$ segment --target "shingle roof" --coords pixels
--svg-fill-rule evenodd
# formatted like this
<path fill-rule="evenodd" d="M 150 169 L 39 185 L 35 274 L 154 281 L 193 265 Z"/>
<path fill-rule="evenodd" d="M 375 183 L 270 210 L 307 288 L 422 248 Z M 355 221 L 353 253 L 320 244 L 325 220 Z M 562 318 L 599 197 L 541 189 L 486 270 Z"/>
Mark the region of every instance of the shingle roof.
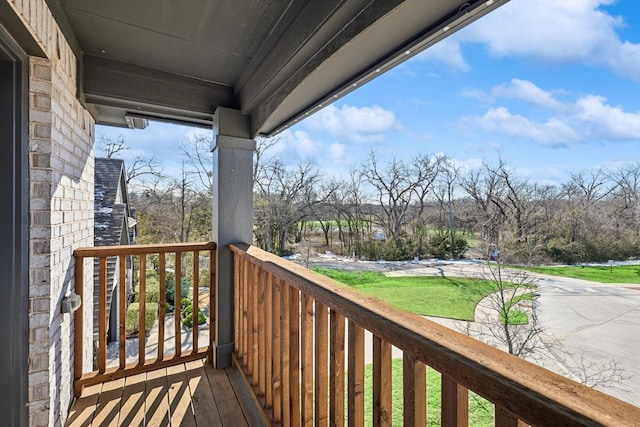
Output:
<path fill-rule="evenodd" d="M 129 224 L 128 211 L 126 203 L 126 194 L 122 195 L 122 202 L 117 202 L 118 195 L 124 178 L 124 161 L 120 159 L 106 158 L 95 158 L 94 195 L 94 246 L 111 246 L 129 243 Z M 112 257 L 107 259 L 107 312 L 109 317 L 112 296 L 116 280 L 115 274 L 118 263 L 116 258 Z M 97 257 L 94 261 L 94 310 L 93 314 L 94 322 L 94 340 L 98 340 L 98 325 L 99 307 L 98 303 L 99 291 L 99 266 Z M 120 241 L 124 237 L 126 241 Z"/>
<path fill-rule="evenodd" d="M 95 158 L 94 208 L 94 240 L 95 246 L 108 246 L 121 244 L 121 238 L 123 223 L 127 218 L 126 205 L 123 203 L 116 203 L 116 199 L 121 183 L 121 178 L 124 172 L 124 161 L 120 159 L 106 158 Z"/>

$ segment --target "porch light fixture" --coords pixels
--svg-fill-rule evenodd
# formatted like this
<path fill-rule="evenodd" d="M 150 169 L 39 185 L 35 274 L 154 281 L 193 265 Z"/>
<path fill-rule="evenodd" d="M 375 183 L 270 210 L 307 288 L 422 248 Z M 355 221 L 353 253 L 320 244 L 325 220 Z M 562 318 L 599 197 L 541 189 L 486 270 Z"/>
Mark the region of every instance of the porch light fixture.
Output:
<path fill-rule="evenodd" d="M 129 115 L 130 114 L 125 114 L 124 118 L 129 129 L 145 129 L 148 125 L 148 120 L 145 118 Z"/>
<path fill-rule="evenodd" d="M 79 295 L 73 293 L 68 296 L 62 299 L 60 307 L 60 312 L 63 314 L 73 313 L 75 311 L 81 306 L 81 299 Z"/>

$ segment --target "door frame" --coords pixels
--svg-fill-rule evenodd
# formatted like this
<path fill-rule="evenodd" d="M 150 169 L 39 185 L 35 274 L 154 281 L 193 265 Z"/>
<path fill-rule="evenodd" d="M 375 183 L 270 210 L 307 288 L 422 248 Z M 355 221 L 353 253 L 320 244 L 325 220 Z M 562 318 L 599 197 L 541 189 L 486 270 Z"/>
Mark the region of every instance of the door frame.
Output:
<path fill-rule="evenodd" d="M 0 413 L 7 425 L 27 425 L 28 421 L 29 296 L 28 239 L 29 230 L 28 203 L 28 80 L 29 64 L 28 57 L 11 36 L 8 30 L 0 24 L 0 179 L 2 185 L 0 192 L 0 235 L 0 269 L 2 276 L 0 283 L 0 301 L 4 307 L 0 311 L 0 391 Z"/>

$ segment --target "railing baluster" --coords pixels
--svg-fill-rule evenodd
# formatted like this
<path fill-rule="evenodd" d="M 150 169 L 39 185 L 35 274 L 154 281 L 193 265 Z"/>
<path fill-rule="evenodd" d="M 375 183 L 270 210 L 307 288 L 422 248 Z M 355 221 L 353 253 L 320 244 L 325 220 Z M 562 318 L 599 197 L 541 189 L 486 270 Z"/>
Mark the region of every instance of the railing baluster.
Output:
<path fill-rule="evenodd" d="M 163 360 L 164 358 L 165 323 L 166 313 L 166 258 L 165 253 L 159 253 L 159 299 L 160 297 L 159 306 L 159 317 L 158 340 L 158 360 Z"/>
<path fill-rule="evenodd" d="M 242 257 L 234 256 L 234 299 L 233 297 L 234 305 L 234 352 L 237 356 L 242 357 L 241 340 L 241 333 L 242 327 L 241 323 L 242 315 L 242 306 L 241 281 L 243 276 L 241 272 L 243 261 Z M 212 291 L 214 284 L 210 283 L 210 291 Z M 213 334 L 213 329 L 210 329 L 210 333 Z"/>
<path fill-rule="evenodd" d="M 182 290 L 182 252 L 175 252 L 175 304 L 174 308 L 175 316 L 174 315 L 175 323 L 175 349 L 174 358 L 180 358 L 182 350 L 181 325 L 182 325 L 181 312 Z"/>
<path fill-rule="evenodd" d="M 257 386 L 259 381 L 259 325 L 260 321 L 259 312 L 259 283 L 260 269 L 258 266 L 254 266 L 252 278 L 250 285 L 252 296 L 252 308 L 251 306 L 252 318 L 251 333 L 252 337 L 251 358 L 251 365 L 253 370 L 252 379 L 252 385 Z"/>
<path fill-rule="evenodd" d="M 139 314 L 138 337 L 139 364 L 141 365 L 145 363 L 146 331 L 146 253 L 139 256 L 139 264 L 140 268 L 139 275 Z"/>
<path fill-rule="evenodd" d="M 242 358 L 242 364 L 244 367 L 248 367 L 249 351 L 249 312 L 250 308 L 249 287 L 249 272 L 250 264 L 247 260 L 243 260 L 242 267 L 242 272 L 243 276 L 241 285 L 242 301 L 242 330 L 241 328 L 242 338 L 241 350 Z"/>
<path fill-rule="evenodd" d="M 273 403 L 272 375 L 273 369 L 272 361 L 273 359 L 273 326 L 272 322 L 273 318 L 272 292 L 273 286 L 273 276 L 269 273 L 265 273 L 264 310 L 264 323 L 265 349 L 263 357 L 265 361 L 265 384 L 266 388 L 265 395 L 265 408 L 271 408 Z"/>
<path fill-rule="evenodd" d="M 421 425 L 426 425 L 426 366 L 422 363 L 406 352 L 403 352 L 403 390 L 404 404 L 403 423 L 405 427 Z"/>
<path fill-rule="evenodd" d="M 519 420 L 516 416 L 499 405 L 495 405 L 495 427 L 523 427 L 527 426 L 527 424 Z"/>
<path fill-rule="evenodd" d="M 258 381 L 258 396 L 264 396 L 266 391 L 266 353 L 265 349 L 266 345 L 265 322 L 265 286 L 266 272 L 259 268 L 257 285 L 258 287 L 258 309 L 257 313 L 258 327 L 258 347 L 256 352 L 258 357 L 258 373 L 257 377 Z"/>
<path fill-rule="evenodd" d="M 291 287 L 283 281 L 280 281 L 281 287 L 280 334 L 281 340 L 281 372 L 282 378 L 281 382 L 282 394 L 282 423 L 283 427 L 287 427 L 291 426 L 291 390 L 290 386 L 291 366 L 290 362 L 291 358 L 291 325 L 290 321 Z"/>
<path fill-rule="evenodd" d="M 391 412 L 392 375 L 391 372 L 391 345 L 374 335 L 373 340 L 373 427 L 386 427 L 392 425 Z"/>
<path fill-rule="evenodd" d="M 273 354 L 272 365 L 272 377 L 273 399 L 272 406 L 273 422 L 280 423 L 282 419 L 282 363 L 281 332 L 282 328 L 281 311 L 281 294 L 282 284 L 280 280 L 274 280 L 274 276 L 270 275 L 271 281 L 273 287 L 272 294 L 272 350 Z"/>
<path fill-rule="evenodd" d="M 456 382 L 449 375 L 442 373 L 441 400 L 441 425 L 444 427 L 464 427 L 468 426 L 468 390 Z"/>
<path fill-rule="evenodd" d="M 328 407 L 327 403 L 328 395 L 328 349 L 329 345 L 328 338 L 328 310 L 326 306 L 316 301 L 315 304 L 315 426 L 328 426 Z"/>
<path fill-rule="evenodd" d="M 297 288 L 290 287 L 289 318 L 290 342 L 289 352 L 290 374 L 290 382 L 289 386 L 290 392 L 290 397 L 289 401 L 290 407 L 290 426 L 300 426 L 300 404 L 299 400 L 300 392 L 300 303 L 300 294 Z"/>
<path fill-rule="evenodd" d="M 302 382 L 301 410 L 302 414 L 302 425 L 310 425 L 313 421 L 313 383 L 314 379 L 313 372 L 313 309 L 313 299 L 308 295 L 302 293 L 301 322 L 301 360 Z"/>
<path fill-rule="evenodd" d="M 331 326 L 330 337 L 330 416 L 330 425 L 339 427 L 344 425 L 344 382 L 345 342 L 345 317 L 333 310 L 330 311 L 330 322 Z"/>
<path fill-rule="evenodd" d="M 247 337 L 246 352 L 246 359 L 247 373 L 250 377 L 254 375 L 254 335 L 253 330 L 254 324 L 253 320 L 256 313 L 254 305 L 254 292 L 255 288 L 253 279 L 254 275 L 254 271 L 257 267 L 253 264 L 249 263 L 248 268 L 246 287 L 247 299 L 247 313 L 246 333 Z"/>
<path fill-rule="evenodd" d="M 209 269 L 209 307 L 209 347 L 211 355 L 211 361 L 213 361 L 213 349 L 215 345 L 216 317 L 216 305 L 217 303 L 216 298 L 217 294 L 216 275 L 216 249 L 209 249 L 210 268 Z"/>
<path fill-rule="evenodd" d="M 360 427 L 364 425 L 364 329 L 349 319 L 348 324 L 348 383 L 348 423 L 349 427 Z"/>
<path fill-rule="evenodd" d="M 193 339 L 192 337 L 193 345 L 192 352 L 198 350 L 199 320 L 199 315 L 200 311 L 199 306 L 199 285 L 200 287 L 199 278 L 199 251 L 193 251 L 193 280 L 192 305 L 193 309 L 192 313 Z"/>
<path fill-rule="evenodd" d="M 107 261 L 107 257 L 99 257 L 99 290 L 98 303 L 99 307 L 98 314 L 98 360 L 98 373 L 104 373 L 106 369 L 106 349 L 107 327 L 106 321 L 107 317 L 106 310 L 107 302 L 106 289 L 107 267 L 106 269 Z"/>
<path fill-rule="evenodd" d="M 126 255 L 119 255 L 119 273 L 118 294 L 119 300 L 118 302 L 119 312 L 119 368 L 123 370 L 126 366 L 126 287 Z"/>

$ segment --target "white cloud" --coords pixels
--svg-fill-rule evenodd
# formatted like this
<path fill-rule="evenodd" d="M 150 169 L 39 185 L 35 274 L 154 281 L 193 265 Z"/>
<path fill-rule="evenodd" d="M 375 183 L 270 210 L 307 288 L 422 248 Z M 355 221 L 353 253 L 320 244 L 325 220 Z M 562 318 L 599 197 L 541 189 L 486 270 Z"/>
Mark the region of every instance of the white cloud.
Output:
<path fill-rule="evenodd" d="M 328 157 L 332 162 L 341 164 L 348 163 L 348 160 L 345 155 L 345 151 L 346 145 L 339 143 L 332 143 L 328 148 Z"/>
<path fill-rule="evenodd" d="M 276 144 L 271 147 L 266 154 L 268 156 L 276 156 L 286 164 L 294 164 L 302 160 L 304 161 L 315 158 L 323 149 L 323 142 L 312 140 L 307 132 L 296 130 L 297 131 L 286 130 L 279 135 Z"/>
<path fill-rule="evenodd" d="M 450 38 L 443 40 L 416 56 L 416 59 L 421 60 L 428 60 L 440 62 L 454 69 L 462 71 L 469 71 L 471 68 L 464 58 L 461 51 L 460 44 L 457 40 Z"/>
<path fill-rule="evenodd" d="M 589 95 L 582 97 L 576 102 L 574 119 L 575 119 L 588 137 L 595 139 L 619 140 L 630 139 L 640 139 L 640 112 L 636 113 L 625 112 L 622 108 L 608 105 L 606 98 L 598 96 Z"/>
<path fill-rule="evenodd" d="M 483 91 L 479 89 L 465 89 L 467 90 L 462 90 L 459 94 L 460 96 L 473 99 L 476 99 L 483 102 L 490 102 L 492 101 L 492 97 L 490 95 Z"/>
<path fill-rule="evenodd" d="M 356 142 L 371 143 L 380 142 L 385 139 L 385 133 L 399 128 L 399 123 L 396 118 L 395 113 L 376 105 L 369 107 L 357 107 L 344 105 L 340 108 L 330 105 L 307 119 L 304 122 L 310 129 L 326 131 L 333 137 L 349 141 Z"/>
<path fill-rule="evenodd" d="M 598 7 L 611 4 L 613 0 L 512 0 L 494 12 L 466 28 L 454 37 L 461 42 L 472 42 L 485 44 L 492 55 L 499 56 L 522 56 L 557 62 L 580 62 L 591 65 L 605 65 L 620 75 L 640 81 L 640 45 L 621 40 L 615 30 L 625 25 L 622 17 L 614 17 Z"/>
<path fill-rule="evenodd" d="M 550 92 L 545 91 L 529 81 L 514 78 L 508 83 L 499 85 L 493 88 L 492 95 L 510 98 L 520 99 L 541 107 L 557 111 L 561 111 L 566 109 L 566 105 L 559 101 L 553 98 Z"/>
<path fill-rule="evenodd" d="M 477 125 L 490 132 L 506 134 L 511 136 L 528 139 L 538 142 L 545 145 L 565 145 L 579 140 L 578 136 L 574 130 L 560 119 L 553 117 L 543 123 L 532 121 L 520 115 L 510 113 L 508 109 L 503 107 L 489 109 L 483 117 L 477 117 L 464 121 L 465 124 L 471 123 Z"/>
<path fill-rule="evenodd" d="M 605 141 L 640 140 L 640 112 L 626 112 L 622 107 L 609 105 L 605 97 L 593 95 L 582 96 L 572 103 L 562 103 L 553 98 L 550 92 L 545 91 L 528 81 L 513 79 L 510 83 L 497 86 L 491 91 L 494 95 L 521 99 L 532 104 L 544 107 L 556 113 L 543 122 L 532 120 L 521 115 L 511 113 L 505 106 L 491 108 L 481 117 L 464 118 L 460 123 L 464 126 L 478 126 L 490 132 L 525 138 L 546 145 L 565 145 L 569 143 L 588 140 Z"/>

